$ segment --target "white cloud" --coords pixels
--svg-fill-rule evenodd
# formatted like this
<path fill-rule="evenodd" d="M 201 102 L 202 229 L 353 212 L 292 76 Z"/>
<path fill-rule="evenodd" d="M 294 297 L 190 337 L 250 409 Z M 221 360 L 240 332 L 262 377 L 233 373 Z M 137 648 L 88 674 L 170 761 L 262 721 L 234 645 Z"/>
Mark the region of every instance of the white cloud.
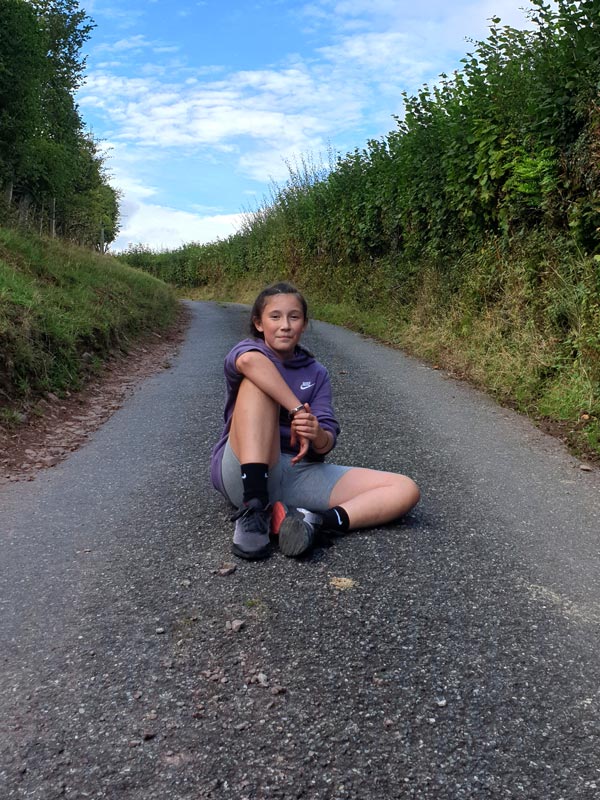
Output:
<path fill-rule="evenodd" d="M 128 78 L 104 72 L 90 73 L 79 98 L 81 108 L 92 107 L 110 117 L 115 128 L 114 138 L 150 148 L 230 148 L 242 140 L 254 142 L 245 158 L 240 158 L 239 167 L 248 175 L 267 180 L 272 173 L 264 174 L 259 166 L 268 157 L 269 165 L 273 163 L 272 150 L 287 156 L 290 152 L 303 152 L 321 146 L 332 131 L 357 122 L 361 116 L 360 98 L 356 89 L 336 90 L 335 82 L 327 83 L 317 71 L 310 72 L 304 64 L 280 70 L 244 71 L 231 75 L 227 80 L 172 84 L 163 83 L 156 77 Z M 253 152 L 258 148 L 263 155 L 258 159 Z"/>
<path fill-rule="evenodd" d="M 214 241 L 218 238 L 226 238 L 238 230 L 244 222 L 245 214 L 231 214 L 203 215 L 137 200 L 127 196 L 121 206 L 122 213 L 121 232 L 110 248 L 114 251 L 125 250 L 128 246 L 141 243 L 155 250 L 174 249 L 191 242 L 202 243 Z"/>
<path fill-rule="evenodd" d="M 145 36 L 140 34 L 124 39 L 119 40 L 111 46 L 106 45 L 104 49 L 110 49 L 117 52 L 126 50 L 139 49 L 150 46 L 150 42 L 146 40 Z"/>
<path fill-rule="evenodd" d="M 417 4 L 412 0 L 315 0 L 301 10 L 308 18 L 326 25 L 336 35 L 348 33 L 370 33 L 402 32 L 411 40 L 410 50 L 422 60 L 422 52 L 442 55 L 450 51 L 464 51 L 466 38 L 483 39 L 487 36 L 491 17 L 499 16 L 503 24 L 524 28 L 528 23 L 523 7 L 527 7 L 527 1 L 518 4 L 513 0 L 477 0 L 451 3 L 446 0 L 429 0 Z"/>
<path fill-rule="evenodd" d="M 176 53 L 180 51 L 180 46 L 173 44 L 168 44 L 158 41 L 148 40 L 144 34 L 138 34 L 109 43 L 107 42 L 97 45 L 94 49 L 95 53 L 100 54 L 107 52 L 116 54 L 122 57 L 126 55 L 138 54 L 145 50 L 149 50 L 158 55 Z"/>
<path fill-rule="evenodd" d="M 107 5 L 103 2 L 98 2 L 98 0 L 88 0 L 85 4 L 85 12 L 95 19 L 102 17 L 107 18 L 112 24 L 122 29 L 134 27 L 139 23 L 139 19 L 144 15 L 143 9 L 134 9 L 129 4 L 123 8 L 116 4 Z"/>

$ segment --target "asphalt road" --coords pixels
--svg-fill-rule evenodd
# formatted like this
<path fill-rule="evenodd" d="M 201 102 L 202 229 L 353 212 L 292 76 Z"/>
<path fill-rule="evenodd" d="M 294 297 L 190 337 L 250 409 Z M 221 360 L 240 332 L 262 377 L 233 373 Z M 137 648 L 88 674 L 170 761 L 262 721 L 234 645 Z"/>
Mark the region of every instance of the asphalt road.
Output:
<path fill-rule="evenodd" d="M 264 563 L 238 563 L 235 573 L 220 575 L 219 566 L 231 561 L 229 508 L 209 487 L 207 456 L 221 426 L 224 354 L 244 333 L 247 312 L 237 305 L 193 304 L 193 322 L 174 368 L 151 377 L 81 450 L 31 483 L 9 484 L 0 490 L 0 799 L 108 798 L 117 800 L 300 798 L 326 800 L 517 798 L 548 800 L 600 797 L 600 479 L 597 472 L 585 473 L 558 443 L 479 393 L 399 353 L 332 326 L 314 323 L 305 341 L 330 369 L 342 428 L 336 461 L 406 472 L 418 481 L 424 496 L 418 508 L 400 523 L 321 544 L 307 560 L 289 560 L 277 553 Z"/>

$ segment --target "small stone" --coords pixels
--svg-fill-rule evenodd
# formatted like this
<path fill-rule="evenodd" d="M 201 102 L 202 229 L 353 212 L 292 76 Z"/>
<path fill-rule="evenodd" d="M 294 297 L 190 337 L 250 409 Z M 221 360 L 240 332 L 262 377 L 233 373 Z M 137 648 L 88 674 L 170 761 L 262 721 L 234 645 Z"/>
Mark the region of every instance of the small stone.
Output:
<path fill-rule="evenodd" d="M 391 719 L 387 718 L 383 721 L 384 727 L 389 728 L 393 726 L 393 722 Z"/>
<path fill-rule="evenodd" d="M 156 732 L 152 730 L 144 730 L 142 734 L 142 736 L 143 740 L 148 741 L 154 739 L 156 736 Z"/>
<path fill-rule="evenodd" d="M 594 470 L 593 469 L 590 465 L 586 464 L 580 464 L 579 469 L 582 471 L 587 472 L 591 472 Z"/>
<path fill-rule="evenodd" d="M 239 632 L 245 625 L 245 624 L 244 620 L 236 619 L 231 621 L 230 626 L 231 624 L 231 630 L 235 633 Z"/>
<path fill-rule="evenodd" d="M 287 690 L 286 688 L 280 685 L 274 685 L 271 689 L 271 694 L 275 696 L 285 694 Z"/>
<path fill-rule="evenodd" d="M 165 628 L 163 627 L 158 627 L 155 629 L 155 633 L 158 634 L 164 634 L 165 632 Z"/>
<path fill-rule="evenodd" d="M 141 745 L 141 741 L 137 740 L 131 740 L 127 743 L 130 748 L 134 748 L 139 746 Z"/>
<path fill-rule="evenodd" d="M 60 458 L 56 455 L 50 456 L 40 457 L 39 461 L 42 466 L 49 467 L 55 466 L 59 462 Z"/>
<path fill-rule="evenodd" d="M 227 562 L 223 562 L 216 572 L 220 576 L 226 576 L 235 572 L 237 568 L 235 564 Z"/>
<path fill-rule="evenodd" d="M 269 685 L 268 677 L 265 673 L 261 672 L 259 672 L 256 677 L 257 681 L 261 686 L 266 687 Z"/>
<path fill-rule="evenodd" d="M 437 698 L 436 703 L 437 707 L 443 708 L 447 706 L 447 700 L 444 698 Z"/>

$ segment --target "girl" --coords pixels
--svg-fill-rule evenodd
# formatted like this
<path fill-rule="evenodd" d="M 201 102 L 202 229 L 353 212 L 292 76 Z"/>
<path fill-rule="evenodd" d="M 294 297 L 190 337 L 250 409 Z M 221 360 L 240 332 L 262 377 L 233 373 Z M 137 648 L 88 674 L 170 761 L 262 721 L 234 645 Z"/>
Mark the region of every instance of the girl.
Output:
<path fill-rule="evenodd" d="M 410 478 L 397 474 L 327 463 L 323 459 L 335 446 L 339 428 L 333 412 L 330 381 L 327 371 L 299 342 L 308 322 L 306 300 L 295 287 L 287 283 L 278 283 L 264 289 L 256 299 L 251 312 L 251 337 L 237 344 L 224 359 L 227 388 L 224 431 L 211 456 L 211 478 L 214 486 L 237 508 L 232 550 L 234 554 L 245 559 L 262 559 L 270 554 L 270 533 L 277 535 L 281 552 L 288 556 L 299 556 L 312 546 L 316 529 L 320 527 L 339 534 L 358 528 L 378 526 L 404 515 L 419 501 L 419 488 Z"/>

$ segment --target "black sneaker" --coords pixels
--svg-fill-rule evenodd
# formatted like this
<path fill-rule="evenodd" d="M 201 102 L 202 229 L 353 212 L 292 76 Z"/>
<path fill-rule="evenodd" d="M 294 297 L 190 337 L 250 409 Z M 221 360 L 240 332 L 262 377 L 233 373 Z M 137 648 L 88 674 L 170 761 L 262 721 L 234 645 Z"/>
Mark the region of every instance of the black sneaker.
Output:
<path fill-rule="evenodd" d="M 258 560 L 266 558 L 270 555 L 271 549 L 269 536 L 271 512 L 270 506 L 264 507 L 258 499 L 253 499 L 244 504 L 232 518 L 236 522 L 233 539 L 232 552 L 239 557 L 249 560 Z"/>

